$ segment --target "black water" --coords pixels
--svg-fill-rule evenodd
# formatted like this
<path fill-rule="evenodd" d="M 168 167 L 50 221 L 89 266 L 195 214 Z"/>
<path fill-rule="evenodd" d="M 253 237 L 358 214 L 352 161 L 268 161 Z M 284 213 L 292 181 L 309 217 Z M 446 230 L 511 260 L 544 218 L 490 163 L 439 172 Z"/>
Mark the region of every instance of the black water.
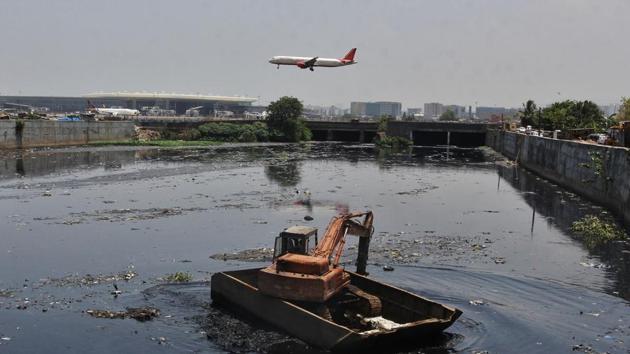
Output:
<path fill-rule="evenodd" d="M 305 223 L 323 228 L 338 209 L 374 209 L 376 231 L 369 269 L 371 276 L 464 310 L 462 318 L 449 329 L 443 345 L 424 352 L 563 353 L 592 347 L 593 352 L 627 353 L 630 341 L 630 258 L 626 242 L 590 249 L 569 231 L 570 224 L 581 216 L 607 212 L 570 192 L 510 165 L 496 165 L 481 149 L 417 149 L 407 154 L 380 153 L 367 146 L 330 144 L 238 146 L 196 149 L 74 148 L 3 153 L 0 169 L 0 333 L 0 352 L 16 353 L 47 352 L 222 352 L 225 348 L 207 339 L 202 325 L 210 299 L 207 281 L 213 272 L 265 264 L 209 259 L 210 254 L 271 246 L 273 238 L 283 227 Z M 136 306 L 155 306 L 161 310 L 161 317 L 149 322 L 97 319 L 82 312 L 88 309 L 120 310 Z M 91 284 L 79 281 L 87 274 L 98 277 L 130 271 L 139 274 L 130 281 L 115 281 L 123 294 L 114 298 L 112 281 Z M 159 278 L 178 271 L 191 272 L 196 283 L 166 286 Z M 309 208 L 296 202 L 296 191 L 310 190 L 313 203 Z M 394 265 L 396 271 L 385 273 L 374 263 Z M 310 223 L 303 220 L 305 214 L 315 217 Z"/>

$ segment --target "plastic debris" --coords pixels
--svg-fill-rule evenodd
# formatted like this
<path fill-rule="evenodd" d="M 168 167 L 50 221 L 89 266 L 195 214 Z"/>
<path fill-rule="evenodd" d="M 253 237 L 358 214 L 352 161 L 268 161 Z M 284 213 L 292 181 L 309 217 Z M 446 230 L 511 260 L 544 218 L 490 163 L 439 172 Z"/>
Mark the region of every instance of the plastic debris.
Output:
<path fill-rule="evenodd" d="M 125 311 L 94 310 L 90 309 L 85 312 L 94 317 L 100 318 L 117 319 L 132 318 L 138 321 L 142 322 L 147 321 L 159 316 L 160 314 L 159 310 L 155 308 L 146 307 L 148 308 L 129 308 Z"/>

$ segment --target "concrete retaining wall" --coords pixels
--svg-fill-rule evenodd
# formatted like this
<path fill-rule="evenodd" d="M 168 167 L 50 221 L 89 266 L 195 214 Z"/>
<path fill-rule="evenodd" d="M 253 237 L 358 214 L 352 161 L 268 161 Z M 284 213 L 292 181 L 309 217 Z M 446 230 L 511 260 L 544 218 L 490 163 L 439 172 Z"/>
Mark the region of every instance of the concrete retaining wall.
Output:
<path fill-rule="evenodd" d="M 630 224 L 630 148 L 611 147 L 538 137 L 502 131 L 488 131 L 486 138 L 486 145 L 510 158 L 518 161 L 519 165 L 537 174 L 598 203 L 619 214 L 627 224 Z"/>
<path fill-rule="evenodd" d="M 24 120 L 21 130 L 14 119 L 9 121 L 0 121 L 0 148 L 25 148 L 45 146 L 55 146 L 85 144 L 90 142 L 105 141 L 122 141 L 131 139 L 134 134 L 134 128 L 135 126 L 133 122 L 88 122 L 84 121 L 72 122 L 63 122 L 39 120 Z"/>
<path fill-rule="evenodd" d="M 0 120 L 0 147 L 12 148 L 16 147 L 16 136 L 15 131 L 16 133 L 15 126 L 16 126 L 15 121 L 11 120 Z"/>

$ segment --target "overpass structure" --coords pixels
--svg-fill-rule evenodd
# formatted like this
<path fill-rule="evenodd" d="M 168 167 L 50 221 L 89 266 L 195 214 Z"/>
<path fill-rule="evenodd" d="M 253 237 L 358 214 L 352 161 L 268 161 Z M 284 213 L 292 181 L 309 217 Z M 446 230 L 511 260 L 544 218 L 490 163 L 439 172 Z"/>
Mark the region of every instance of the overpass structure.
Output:
<path fill-rule="evenodd" d="M 466 147 L 481 146 L 485 144 L 487 124 L 479 123 L 438 122 L 388 121 L 386 135 L 403 137 L 413 141 L 414 145 L 430 146 L 441 145 L 453 145 Z M 377 133 L 378 123 L 374 122 L 339 122 L 317 121 L 307 121 L 307 125 L 312 132 L 314 140 L 323 141 L 352 141 L 365 143 L 372 142 Z"/>

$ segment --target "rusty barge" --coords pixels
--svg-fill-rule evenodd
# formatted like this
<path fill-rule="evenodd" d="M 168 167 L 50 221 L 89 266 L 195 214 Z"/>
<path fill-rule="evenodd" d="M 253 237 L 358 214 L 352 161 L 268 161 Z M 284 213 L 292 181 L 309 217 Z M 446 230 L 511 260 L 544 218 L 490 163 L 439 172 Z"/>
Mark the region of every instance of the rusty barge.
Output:
<path fill-rule="evenodd" d="M 300 339 L 313 346 L 334 351 L 347 352 L 368 348 L 388 348 L 394 346 L 420 344 L 429 340 L 453 324 L 463 314 L 460 310 L 435 302 L 407 291 L 368 278 L 365 270 L 370 239 L 373 232 L 371 212 L 359 213 L 347 213 L 333 217 L 320 243 L 317 238 L 317 228 L 297 226 L 286 229 L 276 238 L 273 263 L 268 267 L 222 272 L 214 274 L 211 279 L 211 295 L 213 303 L 242 310 Z M 339 263 L 346 235 L 359 235 L 357 273 L 344 270 Z M 357 221 L 362 216 L 363 222 Z"/>

